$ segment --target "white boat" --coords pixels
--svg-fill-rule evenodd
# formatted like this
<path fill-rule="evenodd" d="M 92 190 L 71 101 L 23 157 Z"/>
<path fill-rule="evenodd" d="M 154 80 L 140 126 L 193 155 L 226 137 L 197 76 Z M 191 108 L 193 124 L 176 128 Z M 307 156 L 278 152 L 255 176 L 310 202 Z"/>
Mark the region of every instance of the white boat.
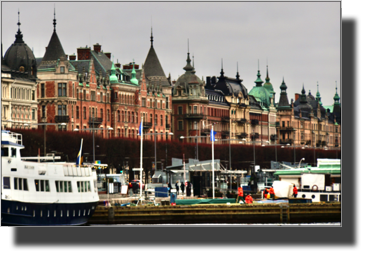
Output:
<path fill-rule="evenodd" d="M 278 176 L 279 181 L 274 181 L 273 186 L 276 196 L 290 198 L 293 196 L 293 184 L 298 188 L 297 198 L 308 199 L 312 199 L 312 202 L 326 202 L 341 201 L 341 159 L 317 159 L 317 167 L 294 168 L 292 169 L 278 170 L 273 174 Z"/>
<path fill-rule="evenodd" d="M 2 131 L 1 145 L 2 173 L 1 198 L 1 225 L 26 226 L 53 226 L 82 225 L 86 223 L 93 213 L 98 203 L 99 199 L 97 188 L 97 177 L 94 167 L 77 165 L 75 163 L 55 162 L 58 157 L 34 157 L 22 158 L 20 150 L 24 148 L 22 144 L 22 135 L 20 134 L 8 131 Z M 52 162 L 39 162 L 48 159 Z"/>

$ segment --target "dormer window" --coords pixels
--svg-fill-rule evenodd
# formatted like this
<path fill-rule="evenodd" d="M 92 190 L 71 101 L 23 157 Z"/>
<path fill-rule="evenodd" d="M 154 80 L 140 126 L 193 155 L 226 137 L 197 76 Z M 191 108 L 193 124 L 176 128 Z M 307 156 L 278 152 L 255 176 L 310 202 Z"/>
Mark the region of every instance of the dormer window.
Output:
<path fill-rule="evenodd" d="M 62 66 L 60 68 L 60 73 L 65 73 L 65 68 L 66 67 Z"/>
<path fill-rule="evenodd" d="M 20 66 L 19 70 L 20 72 L 24 72 L 25 70 L 24 66 Z"/>

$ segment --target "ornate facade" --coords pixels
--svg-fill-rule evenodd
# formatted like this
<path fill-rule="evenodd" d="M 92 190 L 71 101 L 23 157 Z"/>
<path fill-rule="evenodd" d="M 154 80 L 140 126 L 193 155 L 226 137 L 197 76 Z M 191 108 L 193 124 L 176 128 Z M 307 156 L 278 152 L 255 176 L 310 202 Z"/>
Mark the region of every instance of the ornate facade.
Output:
<path fill-rule="evenodd" d="M 1 52 L 1 63 L 2 61 L 1 69 L 2 73 L 1 80 L 2 90 L 1 103 L 2 129 L 14 127 L 15 128 L 29 128 L 37 123 L 37 102 L 36 93 L 37 77 L 36 60 L 32 51 L 24 41 L 20 28 L 21 23 L 18 20 L 18 30 L 15 36 L 16 37 L 15 41 L 7 50 L 3 58 L 3 52 Z"/>

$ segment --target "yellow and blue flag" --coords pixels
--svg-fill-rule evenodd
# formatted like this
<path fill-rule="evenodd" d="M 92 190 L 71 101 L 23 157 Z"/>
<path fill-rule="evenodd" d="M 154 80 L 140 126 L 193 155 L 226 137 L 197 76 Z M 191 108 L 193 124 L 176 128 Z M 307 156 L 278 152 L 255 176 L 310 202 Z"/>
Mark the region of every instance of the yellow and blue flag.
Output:
<path fill-rule="evenodd" d="M 81 144 L 79 152 L 77 156 L 76 162 L 76 166 L 81 166 L 82 164 L 83 159 L 82 155 L 82 151 L 83 139 L 81 139 Z"/>

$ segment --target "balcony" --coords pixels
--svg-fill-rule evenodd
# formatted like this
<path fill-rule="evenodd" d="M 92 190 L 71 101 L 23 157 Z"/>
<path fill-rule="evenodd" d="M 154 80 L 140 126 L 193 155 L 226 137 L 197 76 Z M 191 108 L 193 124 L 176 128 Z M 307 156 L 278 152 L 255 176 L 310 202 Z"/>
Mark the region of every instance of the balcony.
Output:
<path fill-rule="evenodd" d="M 248 134 L 243 132 L 244 133 L 237 133 L 236 136 L 240 138 L 245 138 L 249 135 Z"/>
<path fill-rule="evenodd" d="M 279 127 L 280 131 L 283 131 L 290 132 L 295 130 L 296 129 L 290 126 L 286 127 L 288 126 L 284 127 Z"/>
<path fill-rule="evenodd" d="M 244 124 L 248 121 L 244 118 L 238 118 L 240 119 L 236 119 L 236 123 L 237 122 L 241 124 Z"/>
<path fill-rule="evenodd" d="M 221 120 L 223 122 L 229 122 L 230 121 L 230 117 L 222 117 Z"/>
<path fill-rule="evenodd" d="M 252 119 L 251 121 L 251 125 L 258 125 L 259 124 L 259 120 L 255 119 Z"/>
<path fill-rule="evenodd" d="M 190 114 L 185 114 L 185 118 L 188 119 L 201 119 L 205 116 L 201 113 L 188 113 Z"/>
<path fill-rule="evenodd" d="M 143 129 L 150 129 L 152 126 L 152 122 L 143 122 Z"/>
<path fill-rule="evenodd" d="M 210 134 L 210 129 L 202 129 L 201 132 L 202 135 L 206 135 Z"/>
<path fill-rule="evenodd" d="M 251 140 L 254 141 L 260 137 L 259 133 L 255 133 L 251 134 Z"/>
<path fill-rule="evenodd" d="M 69 117 L 68 115 L 56 115 L 55 118 L 55 123 L 68 123 L 70 118 Z"/>
<path fill-rule="evenodd" d="M 222 136 L 229 136 L 230 134 L 229 130 L 225 130 L 221 131 Z"/>
<path fill-rule="evenodd" d="M 293 139 L 280 139 L 280 144 L 288 144 L 292 145 L 293 143 Z"/>
<path fill-rule="evenodd" d="M 90 117 L 89 116 L 89 120 L 88 123 L 91 124 L 95 124 L 97 125 L 102 123 L 103 119 L 104 118 Z"/>

